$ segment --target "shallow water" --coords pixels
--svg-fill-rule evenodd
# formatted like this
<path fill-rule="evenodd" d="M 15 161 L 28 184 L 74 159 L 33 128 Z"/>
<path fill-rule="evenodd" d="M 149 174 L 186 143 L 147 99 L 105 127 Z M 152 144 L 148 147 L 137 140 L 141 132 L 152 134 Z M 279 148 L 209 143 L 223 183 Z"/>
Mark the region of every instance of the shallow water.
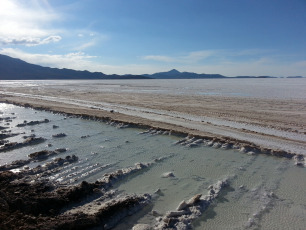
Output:
<path fill-rule="evenodd" d="M 182 200 L 186 200 L 199 193 L 206 195 L 208 186 L 221 179 L 228 178 L 230 186 L 224 190 L 211 207 L 198 219 L 194 223 L 194 229 L 303 229 L 306 224 L 306 168 L 296 167 L 291 160 L 262 155 L 251 156 L 232 150 L 224 150 L 201 146 L 196 148 L 191 148 L 173 144 L 180 137 L 160 135 L 137 134 L 144 130 L 133 128 L 119 129 L 101 122 L 85 120 L 79 118 L 67 117 L 62 115 L 4 104 L 0 104 L 1 117 L 13 117 L 12 122 L 0 122 L 1 126 L 9 127 L 13 133 L 26 133 L 7 139 L 11 141 L 23 142 L 22 136 L 34 134 L 38 137 L 43 137 L 47 139 L 44 143 L 0 153 L 0 165 L 19 159 L 27 159 L 28 154 L 45 149 L 68 148 L 68 152 L 58 155 L 62 157 L 74 154 L 79 157 L 79 162 L 67 166 L 61 171 L 54 175 L 50 179 L 70 184 L 78 183 L 84 180 L 91 182 L 101 178 L 103 174 L 122 168 L 132 166 L 138 162 L 151 162 L 157 158 L 169 156 L 163 160 L 155 163 L 146 170 L 131 176 L 125 180 L 115 185 L 114 189 L 118 189 L 121 193 L 148 193 L 152 194 L 159 188 L 163 194 L 153 200 L 152 205 L 137 214 L 125 219 L 124 223 L 119 224 L 115 229 L 130 229 L 135 222 L 154 224 L 155 217 L 151 216 L 151 210 L 155 210 L 162 214 L 170 210 L 174 210 Z M 25 121 L 42 120 L 46 118 L 51 122 L 37 125 L 17 128 L 16 125 Z M 162 178 L 161 175 L 166 172 L 174 172 L 175 178 Z M 62 138 L 52 138 L 52 134 L 63 133 L 68 135 Z M 30 168 L 44 163 L 49 160 L 30 164 Z M 56 129 L 52 129 L 53 124 L 60 127 Z M 45 147 L 49 142 L 53 147 Z M 86 138 L 80 138 L 85 135 L 90 135 Z"/>

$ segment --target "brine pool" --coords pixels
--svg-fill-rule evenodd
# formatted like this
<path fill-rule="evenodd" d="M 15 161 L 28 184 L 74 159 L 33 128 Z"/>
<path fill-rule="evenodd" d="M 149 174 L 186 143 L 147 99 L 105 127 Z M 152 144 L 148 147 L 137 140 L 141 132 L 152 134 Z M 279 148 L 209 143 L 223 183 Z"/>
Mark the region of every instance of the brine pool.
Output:
<path fill-rule="evenodd" d="M 167 156 L 163 161 L 157 162 L 146 170 L 131 176 L 115 185 L 114 189 L 118 189 L 121 193 L 152 194 L 159 188 L 162 195 L 152 200 L 152 204 L 148 207 L 130 217 L 124 219 L 115 229 L 131 229 L 135 223 L 145 223 L 153 225 L 156 219 L 150 212 L 154 210 L 161 214 L 175 209 L 182 200 L 186 200 L 199 193 L 206 195 L 208 186 L 222 179 L 228 178 L 230 186 L 224 189 L 220 195 L 208 209 L 193 224 L 193 229 L 305 229 L 306 223 L 306 168 L 298 167 L 291 160 L 269 156 L 263 154 L 250 156 L 234 150 L 224 150 L 203 146 L 192 148 L 173 144 L 182 137 L 163 135 L 139 134 L 144 129 L 130 128 L 120 129 L 102 122 L 81 119 L 48 112 L 35 110 L 1 103 L 0 108 L 0 117 L 5 118 L 10 117 L 9 121 L 0 120 L 0 126 L 5 127 L 13 133 L 25 133 L 6 139 L 12 142 L 24 142 L 23 136 L 35 135 L 47 139 L 43 143 L 0 153 L 0 165 L 25 158 L 31 153 L 43 150 L 53 150 L 57 148 L 68 148 L 67 152 L 59 154 L 58 158 L 73 154 L 79 157 L 79 162 L 67 166 L 61 171 L 51 176 L 49 180 L 57 180 L 61 183 L 72 184 L 79 183 L 83 180 L 93 182 L 106 173 L 131 166 L 138 162 L 152 162 L 154 159 Z M 49 119 L 50 122 L 32 126 L 16 127 L 21 122 Z M 53 138 L 52 135 L 64 132 L 67 136 L 60 138 Z M 165 178 L 161 176 L 167 172 L 173 172 L 174 177 Z M 31 163 L 28 167 L 33 167 L 51 160 L 51 159 L 41 162 Z M 66 176 L 73 171 L 73 176 Z M 53 125 L 59 126 L 54 130 Z"/>

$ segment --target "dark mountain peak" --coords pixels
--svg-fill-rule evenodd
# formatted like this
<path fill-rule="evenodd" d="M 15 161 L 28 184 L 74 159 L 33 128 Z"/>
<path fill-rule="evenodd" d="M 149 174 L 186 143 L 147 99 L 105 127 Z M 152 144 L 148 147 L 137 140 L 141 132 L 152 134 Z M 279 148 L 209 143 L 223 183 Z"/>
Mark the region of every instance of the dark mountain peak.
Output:
<path fill-rule="evenodd" d="M 177 71 L 179 70 L 173 69 L 169 71 L 166 73 L 173 74 L 180 74 L 182 72 Z"/>
<path fill-rule="evenodd" d="M 191 72 L 181 72 L 177 71 L 179 70 L 173 69 L 167 72 L 161 72 L 150 75 L 146 75 L 148 76 L 157 79 L 196 79 L 209 78 L 213 78 L 215 79 L 220 78 L 224 78 L 226 77 L 218 74 L 199 74 Z"/>
<path fill-rule="evenodd" d="M 175 78 L 182 74 L 182 73 L 175 69 L 173 69 L 167 72 L 159 72 L 148 76 L 154 77 L 152 78 Z"/>

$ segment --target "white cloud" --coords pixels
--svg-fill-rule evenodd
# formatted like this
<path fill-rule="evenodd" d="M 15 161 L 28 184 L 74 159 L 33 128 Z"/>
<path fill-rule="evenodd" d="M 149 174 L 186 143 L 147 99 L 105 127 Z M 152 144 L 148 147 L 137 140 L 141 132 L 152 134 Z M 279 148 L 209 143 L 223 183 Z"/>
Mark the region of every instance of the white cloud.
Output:
<path fill-rule="evenodd" d="M 88 42 L 87 42 L 76 47 L 75 50 L 84 50 L 97 44 L 96 43 L 95 41 L 90 41 Z"/>
<path fill-rule="evenodd" d="M 26 45 L 32 46 L 35 45 L 46 44 L 50 42 L 57 42 L 62 38 L 58 35 L 55 35 L 60 31 L 48 28 L 48 24 L 56 20 L 60 20 L 60 16 L 54 12 L 46 0 L 44 1 L 26 1 L 26 2 L 14 0 L 1 0 L 0 15 L 1 26 L 0 27 L 0 43 L 3 45 L 13 44 Z"/>
<path fill-rule="evenodd" d="M 47 44 L 51 42 L 57 42 L 61 40 L 62 39 L 61 36 L 50 36 L 42 40 L 41 44 Z"/>
<path fill-rule="evenodd" d="M 85 53 L 81 52 L 70 53 L 62 55 L 54 54 L 33 54 L 24 52 L 18 49 L 8 48 L 4 48 L 0 50 L 1 55 L 2 54 L 7 55 L 11 57 L 18 58 L 27 62 L 44 66 L 62 68 L 69 68 L 73 69 L 84 70 L 88 68 L 86 67 L 90 67 L 91 63 L 90 59 L 95 58 L 95 56 L 86 55 Z"/>
<path fill-rule="evenodd" d="M 200 51 L 190 52 L 188 55 L 180 57 L 181 60 L 182 58 L 182 61 L 191 62 L 195 62 L 211 57 L 216 55 L 219 51 L 213 50 L 202 50 Z"/>
<path fill-rule="evenodd" d="M 102 34 L 95 32 L 95 35 L 93 36 L 90 35 L 94 33 L 90 30 L 84 29 L 81 30 L 77 30 L 72 33 L 74 37 L 76 33 L 79 38 L 75 42 L 72 38 L 71 41 L 72 41 L 70 44 L 66 45 L 66 48 L 73 51 L 83 51 L 90 47 L 96 46 L 97 44 L 100 45 L 110 39 L 110 36 L 106 34 Z M 69 36 L 71 35 L 67 35 L 65 36 Z"/>
<path fill-rule="evenodd" d="M 8 44 L 17 45 L 36 46 L 38 45 L 47 44 L 51 42 L 57 42 L 61 40 L 62 39 L 60 35 L 59 37 L 58 35 L 56 36 L 50 36 L 46 38 L 43 39 L 39 38 L 24 37 L 16 38 L 4 38 L 0 37 L 0 44 L 5 45 L 10 45 Z"/>

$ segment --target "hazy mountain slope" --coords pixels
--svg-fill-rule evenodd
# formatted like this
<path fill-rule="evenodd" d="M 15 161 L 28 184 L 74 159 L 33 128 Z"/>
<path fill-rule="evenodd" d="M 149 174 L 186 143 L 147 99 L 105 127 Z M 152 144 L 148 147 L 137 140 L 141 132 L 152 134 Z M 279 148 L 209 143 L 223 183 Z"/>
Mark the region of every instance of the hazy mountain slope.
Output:
<path fill-rule="evenodd" d="M 79 71 L 70 69 L 60 69 L 56 68 L 44 67 L 37 65 L 28 63 L 19 59 L 14 58 L 4 55 L 0 55 L 0 80 L 22 80 L 45 79 L 145 79 L 149 77 L 138 75 L 123 75 L 125 76 L 117 75 L 107 75 L 100 72 Z"/>

